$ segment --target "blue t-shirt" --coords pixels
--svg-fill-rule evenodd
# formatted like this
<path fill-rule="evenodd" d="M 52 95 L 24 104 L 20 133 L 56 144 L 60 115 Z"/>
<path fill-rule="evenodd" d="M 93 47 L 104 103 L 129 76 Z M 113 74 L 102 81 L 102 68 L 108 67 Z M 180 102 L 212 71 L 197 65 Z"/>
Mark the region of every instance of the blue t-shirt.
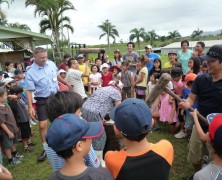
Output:
<path fill-rule="evenodd" d="M 137 58 L 140 56 L 135 52 L 130 53 L 132 54 L 126 53 L 123 55 L 123 60 L 129 61 L 128 62 L 133 64 L 137 64 Z M 132 72 L 136 73 L 136 66 L 129 66 L 129 70 Z"/>
<path fill-rule="evenodd" d="M 192 55 L 193 51 L 188 49 L 188 52 L 186 54 L 182 52 L 182 50 L 178 52 L 178 58 L 179 58 L 182 65 L 182 69 L 184 74 L 189 70 L 188 63 L 188 62 Z"/>
<path fill-rule="evenodd" d="M 150 60 L 149 64 L 148 62 L 146 66 L 148 70 L 149 73 L 152 68 L 154 63 L 154 59 L 161 59 L 161 58 L 158 54 L 151 52 L 149 55 L 147 54 L 144 55 Z"/>
<path fill-rule="evenodd" d="M 191 92 L 192 91 L 187 88 L 184 88 L 182 98 L 185 99 L 188 97 Z M 195 109 L 197 109 L 198 105 L 198 101 L 196 100 L 194 103 L 194 105 L 192 107 Z M 190 114 L 189 110 L 186 110 L 186 115 L 190 115 Z"/>
<path fill-rule="evenodd" d="M 27 105 L 28 103 L 27 104 L 26 91 L 26 84 L 25 79 L 23 82 L 19 82 L 19 86 L 23 87 L 22 99 Z"/>

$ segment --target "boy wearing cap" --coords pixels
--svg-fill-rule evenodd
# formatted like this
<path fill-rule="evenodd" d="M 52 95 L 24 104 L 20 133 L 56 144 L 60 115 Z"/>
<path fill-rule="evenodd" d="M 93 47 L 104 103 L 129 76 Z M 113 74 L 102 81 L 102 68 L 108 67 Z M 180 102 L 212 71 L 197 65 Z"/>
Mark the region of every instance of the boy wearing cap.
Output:
<path fill-rule="evenodd" d="M 146 137 L 151 130 L 152 124 L 152 114 L 149 108 L 144 101 L 138 99 L 132 98 L 128 98 L 119 105 L 113 108 L 110 113 L 110 118 L 114 120 L 115 124 L 114 128 L 117 135 L 122 135 L 126 140 L 127 148 L 120 151 L 108 151 L 105 156 L 105 160 L 107 169 L 109 169 L 112 174 L 114 179 L 121 180 L 137 179 L 139 180 L 143 179 L 156 180 L 167 180 L 169 176 L 170 169 L 172 165 L 173 157 L 174 152 L 171 143 L 165 140 L 162 140 L 155 144 L 148 142 Z"/>
<path fill-rule="evenodd" d="M 64 167 L 57 171 L 52 174 L 49 179 L 52 180 L 57 180 L 64 179 L 62 180 L 75 179 L 83 180 L 88 179 L 94 179 L 111 180 L 112 178 L 111 174 L 107 170 L 103 168 L 93 168 L 85 166 L 84 158 L 88 153 L 93 139 L 98 137 L 102 134 L 104 130 L 103 125 L 99 122 L 89 122 L 89 123 L 78 115 L 74 114 L 63 114 L 54 120 L 47 132 L 46 137 L 47 142 L 50 147 L 61 157 L 65 159 L 65 163 Z"/>
<path fill-rule="evenodd" d="M 209 132 L 205 134 L 202 129 L 198 120 L 197 115 L 197 110 L 193 111 L 195 112 L 190 112 L 193 117 L 198 135 L 201 141 L 206 142 L 207 142 L 211 145 L 213 152 L 213 161 L 201 170 L 194 174 L 193 180 L 211 180 L 209 179 L 217 180 L 221 180 L 222 178 L 222 143 L 221 139 L 222 135 L 222 114 L 216 113 L 210 114 L 207 116 L 207 120 L 209 124 Z"/>

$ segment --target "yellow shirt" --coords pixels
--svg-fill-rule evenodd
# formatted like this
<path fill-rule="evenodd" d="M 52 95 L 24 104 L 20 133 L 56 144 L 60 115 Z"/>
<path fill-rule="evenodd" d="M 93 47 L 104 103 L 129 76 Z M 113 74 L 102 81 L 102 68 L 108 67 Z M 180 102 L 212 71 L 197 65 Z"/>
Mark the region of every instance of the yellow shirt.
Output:
<path fill-rule="evenodd" d="M 164 64 L 164 68 L 168 69 L 172 69 L 172 64 L 169 62 L 168 62 Z"/>
<path fill-rule="evenodd" d="M 141 73 L 144 73 L 145 74 L 142 82 L 141 82 L 135 85 L 138 86 L 146 87 L 147 83 L 148 74 L 148 70 L 147 67 L 143 67 L 139 72 L 138 78 L 139 77 L 140 78 L 141 77 Z"/>
<path fill-rule="evenodd" d="M 83 72 L 84 74 L 85 70 L 85 63 L 81 64 L 78 64 L 79 68 L 79 71 Z M 87 84 L 89 80 L 88 77 L 83 77 L 82 79 L 85 85 L 86 82 Z"/>

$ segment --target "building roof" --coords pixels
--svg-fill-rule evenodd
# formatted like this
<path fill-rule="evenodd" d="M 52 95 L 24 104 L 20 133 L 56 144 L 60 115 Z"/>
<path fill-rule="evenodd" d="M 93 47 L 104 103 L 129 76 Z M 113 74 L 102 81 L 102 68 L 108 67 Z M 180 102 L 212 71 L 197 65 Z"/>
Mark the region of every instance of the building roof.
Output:
<path fill-rule="evenodd" d="M 205 43 L 205 47 L 210 47 L 216 44 L 222 44 L 222 40 L 208 40 L 206 41 L 202 41 Z M 162 49 L 181 48 L 181 42 L 175 42 L 173 43 L 172 43 L 166 46 L 162 47 Z M 196 43 L 199 41 L 189 41 L 189 47 L 191 48 L 196 46 Z"/>

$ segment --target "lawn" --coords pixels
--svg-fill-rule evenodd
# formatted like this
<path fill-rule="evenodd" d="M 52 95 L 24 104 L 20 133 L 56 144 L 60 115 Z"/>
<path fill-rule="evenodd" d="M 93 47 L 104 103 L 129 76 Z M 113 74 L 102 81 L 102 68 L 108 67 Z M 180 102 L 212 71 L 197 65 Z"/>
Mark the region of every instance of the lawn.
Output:
<path fill-rule="evenodd" d="M 22 163 L 18 165 L 8 166 L 7 166 L 5 162 L 5 166 L 9 169 L 13 176 L 15 180 L 24 180 L 28 179 L 33 180 L 43 180 L 48 178 L 49 176 L 53 171 L 47 159 L 44 163 L 37 163 L 37 157 L 42 150 L 42 144 L 41 144 L 38 132 L 38 128 L 36 125 L 35 127 L 31 129 L 35 132 L 35 136 L 31 139 L 38 144 L 34 147 L 34 151 L 30 153 L 23 153 L 22 147 L 22 143 L 18 143 L 18 151 L 23 154 L 25 155 L 25 157 L 22 161 Z M 162 129 L 161 131 L 151 133 L 148 137 L 149 141 L 153 143 L 157 142 L 161 139 L 166 139 L 170 141 L 173 145 L 174 149 L 174 153 L 175 155 L 173 164 L 170 175 L 170 180 L 180 180 L 182 177 L 192 175 L 193 171 L 191 164 L 187 163 L 186 159 L 187 153 L 187 148 L 188 140 L 186 139 L 177 139 L 173 137 L 173 135 L 168 133 L 166 128 L 165 125 L 161 125 Z"/>

